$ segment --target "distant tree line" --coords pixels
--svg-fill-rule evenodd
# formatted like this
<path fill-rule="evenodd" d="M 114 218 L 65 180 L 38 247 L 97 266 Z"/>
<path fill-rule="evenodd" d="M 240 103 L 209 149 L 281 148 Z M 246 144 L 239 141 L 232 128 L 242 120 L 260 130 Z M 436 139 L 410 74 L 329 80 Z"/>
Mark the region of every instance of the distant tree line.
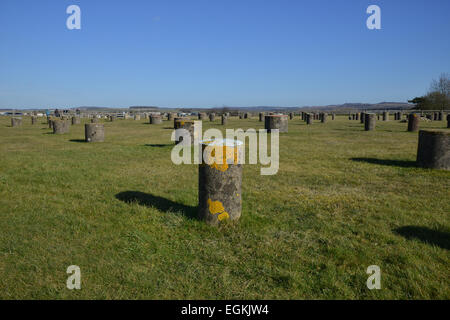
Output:
<path fill-rule="evenodd" d="M 433 80 L 431 84 L 429 92 L 425 95 L 420 97 L 416 97 L 408 102 L 412 103 L 415 105 L 414 109 L 421 110 L 450 110 L 450 79 L 449 74 L 443 73 L 438 80 Z"/>

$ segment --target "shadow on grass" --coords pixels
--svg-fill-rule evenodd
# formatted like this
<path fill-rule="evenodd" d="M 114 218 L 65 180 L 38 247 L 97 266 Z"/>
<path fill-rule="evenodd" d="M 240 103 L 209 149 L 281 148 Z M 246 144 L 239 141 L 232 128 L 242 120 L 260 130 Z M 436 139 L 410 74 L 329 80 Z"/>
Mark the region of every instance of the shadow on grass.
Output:
<path fill-rule="evenodd" d="M 185 216 L 190 219 L 195 219 L 197 215 L 197 207 L 189 206 L 175 202 L 171 200 L 161 197 L 150 194 L 137 191 L 126 191 L 116 194 L 115 196 L 117 199 L 126 203 L 131 203 L 136 202 L 140 205 L 156 208 L 160 211 L 166 212 L 181 212 Z"/>
<path fill-rule="evenodd" d="M 417 167 L 416 161 L 398 160 L 381 159 L 373 158 L 351 158 L 352 161 L 360 162 L 364 162 L 372 164 L 383 165 L 391 166 L 406 167 Z"/>
<path fill-rule="evenodd" d="M 162 147 L 160 148 L 165 147 L 174 146 L 174 144 L 145 144 L 145 146 L 152 147 Z"/>
<path fill-rule="evenodd" d="M 87 141 L 84 139 L 71 139 L 68 141 L 73 142 L 84 143 Z"/>
<path fill-rule="evenodd" d="M 414 226 L 405 226 L 403 227 L 397 228 L 393 230 L 397 234 L 402 236 L 409 240 L 416 239 L 428 244 L 439 246 L 441 248 L 448 250 L 450 249 L 450 233 L 436 230 L 430 229 L 426 227 Z"/>

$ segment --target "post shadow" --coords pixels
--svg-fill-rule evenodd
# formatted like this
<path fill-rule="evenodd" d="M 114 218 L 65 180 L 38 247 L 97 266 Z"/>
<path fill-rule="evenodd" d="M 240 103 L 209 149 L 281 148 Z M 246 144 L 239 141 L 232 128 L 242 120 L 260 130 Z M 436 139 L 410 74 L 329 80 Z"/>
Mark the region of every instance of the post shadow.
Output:
<path fill-rule="evenodd" d="M 126 191 L 116 194 L 115 196 L 117 199 L 126 203 L 131 203 L 136 202 L 140 205 L 156 208 L 160 211 L 166 212 L 180 212 L 189 219 L 193 219 L 197 217 L 197 207 L 185 205 L 180 203 L 175 202 L 166 198 L 147 193 L 145 193 L 138 191 Z"/>
<path fill-rule="evenodd" d="M 404 237 L 409 240 L 417 239 L 425 243 L 438 246 L 441 248 L 448 250 L 450 249 L 450 233 L 431 229 L 426 227 L 416 226 L 405 226 L 394 229 L 393 232 Z"/>
<path fill-rule="evenodd" d="M 383 165 L 392 166 L 405 167 L 418 167 L 416 163 L 416 161 L 404 160 L 393 160 L 387 159 L 367 158 L 350 158 L 350 160 L 358 162 L 364 162 L 372 164 Z"/>
<path fill-rule="evenodd" d="M 152 147 L 158 147 L 162 148 L 163 147 L 174 146 L 174 144 L 145 144 L 145 146 Z"/>
<path fill-rule="evenodd" d="M 87 141 L 84 139 L 71 139 L 68 141 L 73 142 L 84 143 Z"/>

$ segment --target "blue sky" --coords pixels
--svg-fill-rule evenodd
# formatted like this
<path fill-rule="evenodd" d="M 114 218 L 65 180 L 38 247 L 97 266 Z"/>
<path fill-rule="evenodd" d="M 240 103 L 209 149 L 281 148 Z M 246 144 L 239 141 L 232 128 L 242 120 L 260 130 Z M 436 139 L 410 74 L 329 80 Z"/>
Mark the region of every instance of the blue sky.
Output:
<path fill-rule="evenodd" d="M 401 0 L 379 1 L 341 0 L 288 1 L 282 0 L 184 0 L 180 1 L 138 0 L 121 1 L 117 0 L 0 0 L 0 108 L 14 107 L 18 108 L 49 107 L 157 105 L 164 107 L 192 106 L 197 107 L 244 106 L 294 106 L 321 105 L 355 102 L 405 101 L 426 92 L 432 79 L 450 70 L 450 0 L 412 1 Z M 66 8 L 73 3 L 81 7 L 81 30 L 68 30 L 66 26 Z M 367 30 L 366 25 L 366 9 L 371 3 L 381 7 L 381 30 Z"/>

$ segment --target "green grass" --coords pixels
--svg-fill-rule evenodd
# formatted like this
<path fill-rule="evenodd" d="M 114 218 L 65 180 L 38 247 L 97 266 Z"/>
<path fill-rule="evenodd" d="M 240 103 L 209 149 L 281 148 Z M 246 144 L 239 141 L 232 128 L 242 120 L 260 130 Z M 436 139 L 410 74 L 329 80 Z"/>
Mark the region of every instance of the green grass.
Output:
<path fill-rule="evenodd" d="M 289 123 L 289 133 L 280 135 L 280 169 L 276 176 L 260 176 L 260 165 L 244 165 L 242 217 L 239 221 L 216 228 L 191 218 L 197 204 L 198 173 L 196 165 L 173 165 L 170 159 L 172 122 L 165 121 L 162 125 L 147 125 L 145 121 L 123 120 L 105 123 L 105 143 L 83 143 L 75 140 L 84 139 L 84 124 L 72 126 L 68 135 L 53 135 L 43 122 L 33 126 L 28 117 L 21 128 L 11 128 L 9 118 L 0 117 L 0 298 L 7 299 L 342 299 L 450 299 L 449 239 L 450 227 L 450 172 L 414 167 L 418 134 L 406 132 L 406 123 L 377 121 L 376 132 L 364 132 L 361 124 L 342 116 L 326 124 L 305 125 L 298 117 Z M 80 265 L 82 276 L 82 290 L 67 290 L 66 284 L 68 265 Z M 366 268 L 375 264 L 381 267 L 382 290 L 368 290 Z M 263 128 L 257 119 L 242 120 L 231 118 L 226 128 Z M 141 200 L 131 202 L 123 201 L 128 191 L 136 191 Z M 445 127 L 443 122 L 421 123 L 421 128 Z M 203 128 L 222 127 L 218 118 L 214 124 L 204 120 Z"/>

